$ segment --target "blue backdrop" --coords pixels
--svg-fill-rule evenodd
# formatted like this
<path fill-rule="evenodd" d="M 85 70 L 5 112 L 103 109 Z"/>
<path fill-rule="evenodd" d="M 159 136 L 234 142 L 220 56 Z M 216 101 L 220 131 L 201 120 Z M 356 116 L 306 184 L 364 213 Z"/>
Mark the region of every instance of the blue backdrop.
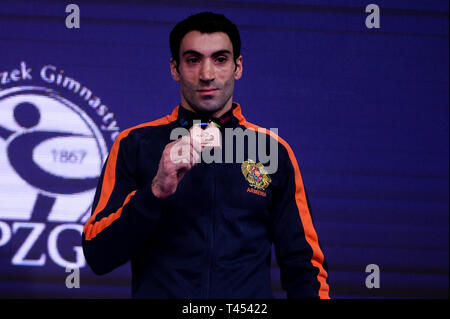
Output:
<path fill-rule="evenodd" d="M 78 185 L 79 180 L 96 180 L 106 153 L 120 130 L 158 118 L 170 112 L 179 102 L 178 85 L 170 78 L 168 34 L 175 23 L 191 14 L 207 10 L 223 13 L 238 25 L 241 31 L 244 75 L 236 84 L 234 100 L 240 103 L 249 122 L 276 129 L 295 151 L 309 196 L 316 229 L 328 264 L 331 296 L 335 298 L 378 297 L 448 298 L 449 182 L 449 86 L 448 1 L 376 0 L 380 10 L 380 29 L 368 29 L 365 24 L 368 1 L 292 0 L 198 1 L 74 1 L 80 8 L 81 24 L 79 29 L 66 29 L 66 1 L 2 0 L 0 4 L 0 297 L 130 297 L 130 270 L 128 264 L 103 277 L 96 277 L 85 264 L 80 249 L 80 232 L 89 212 L 93 189 L 89 182 Z M 380 268 L 380 288 L 366 288 L 366 267 L 374 263 Z M 68 289 L 65 284 L 69 265 L 81 267 L 79 288 Z M 278 268 L 273 260 L 273 285 L 275 297 L 282 297 Z"/>

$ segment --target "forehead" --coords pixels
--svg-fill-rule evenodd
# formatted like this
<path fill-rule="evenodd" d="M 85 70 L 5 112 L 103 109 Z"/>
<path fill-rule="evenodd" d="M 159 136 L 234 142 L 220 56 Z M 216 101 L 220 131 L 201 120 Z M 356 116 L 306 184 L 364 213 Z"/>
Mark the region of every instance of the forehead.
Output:
<path fill-rule="evenodd" d="M 180 55 L 182 55 L 185 51 L 192 50 L 200 53 L 204 55 L 210 55 L 215 52 L 222 50 L 227 50 L 232 52 L 232 44 L 230 39 L 226 33 L 222 32 L 206 33 L 202 33 L 198 31 L 189 31 L 183 38 L 180 44 Z"/>

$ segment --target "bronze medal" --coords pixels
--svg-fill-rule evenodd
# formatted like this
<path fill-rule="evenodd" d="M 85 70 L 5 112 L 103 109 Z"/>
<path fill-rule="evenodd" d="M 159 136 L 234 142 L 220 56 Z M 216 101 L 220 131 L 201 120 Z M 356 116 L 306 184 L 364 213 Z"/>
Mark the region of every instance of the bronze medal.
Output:
<path fill-rule="evenodd" d="M 192 138 L 201 144 L 202 148 L 207 147 L 221 147 L 221 133 L 220 131 L 213 122 L 210 122 L 207 127 L 203 129 L 197 124 L 195 124 L 191 127 L 190 132 L 191 138 Z"/>

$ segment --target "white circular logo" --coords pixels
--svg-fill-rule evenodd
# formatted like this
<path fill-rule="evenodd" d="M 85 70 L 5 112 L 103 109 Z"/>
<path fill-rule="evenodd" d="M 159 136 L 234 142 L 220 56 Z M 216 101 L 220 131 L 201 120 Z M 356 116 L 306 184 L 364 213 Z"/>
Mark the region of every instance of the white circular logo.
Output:
<path fill-rule="evenodd" d="M 84 223 L 90 215 L 90 210 L 99 176 L 108 152 L 104 137 L 98 127 L 81 108 L 47 88 L 31 86 L 20 86 L 0 91 L 0 193 L 2 197 L 0 204 L 0 219 L 52 222 Z"/>
<path fill-rule="evenodd" d="M 84 225 L 91 213 L 91 207 L 100 175 L 108 153 L 108 146 L 116 137 L 120 131 L 115 115 L 94 92 L 79 81 L 65 73 L 63 69 L 51 64 L 45 64 L 37 70 L 27 65 L 26 61 L 21 61 L 18 67 L 8 71 L 0 72 L 0 260 L 9 260 L 13 266 L 26 266 L 19 271 L 22 282 L 28 281 L 27 273 L 32 270 L 28 266 L 39 267 L 43 274 L 53 273 L 54 267 L 74 267 L 83 268 L 86 264 L 80 241 Z"/>

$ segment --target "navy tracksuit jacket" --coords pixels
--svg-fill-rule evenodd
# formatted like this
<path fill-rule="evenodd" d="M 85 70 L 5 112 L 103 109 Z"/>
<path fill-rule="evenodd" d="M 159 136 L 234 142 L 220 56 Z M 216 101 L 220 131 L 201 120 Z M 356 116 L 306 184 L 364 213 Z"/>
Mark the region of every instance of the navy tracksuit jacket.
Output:
<path fill-rule="evenodd" d="M 130 260 L 132 269 L 132 296 L 136 298 L 272 298 L 270 271 L 271 263 L 271 245 L 274 244 L 277 260 L 281 273 L 281 283 L 289 298 L 329 298 L 327 267 L 313 225 L 299 168 L 293 152 L 287 143 L 270 131 L 260 132 L 268 142 L 273 138 L 278 144 L 278 171 L 267 175 L 260 169 L 259 158 L 244 158 L 248 163 L 198 163 L 183 178 L 174 194 L 163 200 L 156 198 L 151 191 L 151 183 L 158 170 L 158 165 L 164 148 L 169 142 L 172 129 L 183 126 L 188 129 L 196 115 L 178 105 L 171 114 L 158 120 L 140 125 L 122 132 L 115 141 L 101 174 L 93 205 L 93 213 L 83 229 L 83 248 L 86 260 L 96 274 L 105 274 Z M 233 109 L 219 119 L 223 138 L 225 128 L 237 128 L 257 130 L 257 126 L 246 121 L 238 104 L 233 102 Z M 244 146 L 245 156 L 249 155 L 247 141 Z"/>

